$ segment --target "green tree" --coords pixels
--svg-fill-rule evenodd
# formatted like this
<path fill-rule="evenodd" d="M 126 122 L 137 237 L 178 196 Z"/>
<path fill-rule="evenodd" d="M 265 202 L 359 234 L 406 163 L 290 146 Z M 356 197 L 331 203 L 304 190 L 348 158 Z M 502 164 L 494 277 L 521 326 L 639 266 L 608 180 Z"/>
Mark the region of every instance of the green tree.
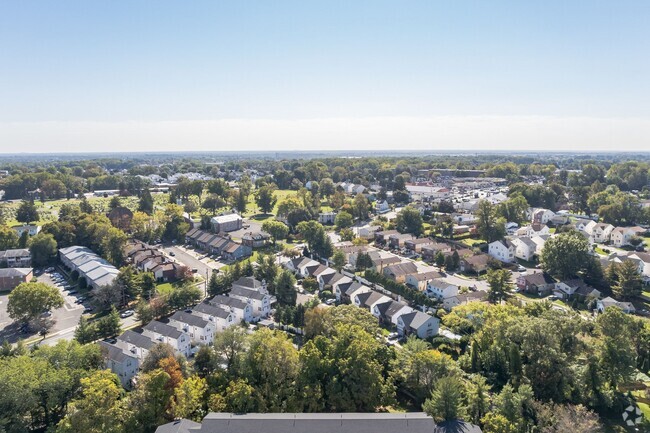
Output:
<path fill-rule="evenodd" d="M 152 215 L 154 211 L 154 201 L 152 196 L 148 188 L 144 188 L 142 192 L 140 197 L 138 210 L 147 214 Z"/>
<path fill-rule="evenodd" d="M 589 252 L 589 244 L 587 239 L 575 230 L 570 232 L 562 233 L 547 240 L 541 254 L 541 263 L 544 271 L 552 275 L 561 279 L 566 279 L 578 276 L 590 259 Z"/>
<path fill-rule="evenodd" d="M 123 231 L 112 226 L 101 241 L 101 249 L 104 257 L 116 266 L 120 266 L 124 261 L 124 246 L 126 245 L 127 237 Z"/>
<path fill-rule="evenodd" d="M 262 229 L 266 232 L 270 234 L 273 239 L 273 244 L 276 245 L 277 240 L 285 239 L 289 232 L 289 227 L 285 224 L 279 221 L 268 219 L 262 224 Z"/>
<path fill-rule="evenodd" d="M 39 216 L 38 211 L 32 199 L 28 201 L 22 201 L 18 208 L 16 212 L 16 220 L 20 222 L 27 223 L 34 222 L 39 220 Z"/>
<path fill-rule="evenodd" d="M 352 203 L 352 209 L 354 217 L 360 220 L 364 220 L 368 217 L 368 213 L 370 209 L 370 205 L 367 198 L 362 194 L 357 194 L 354 199 Z"/>
<path fill-rule="evenodd" d="M 78 432 L 99 433 L 120 433 L 125 431 L 124 424 L 126 417 L 124 394 L 119 380 L 115 374 L 107 370 L 100 370 L 95 372 L 89 377 L 81 379 L 81 396 L 70 403 L 66 417 L 57 425 L 56 433 L 74 433 Z"/>
<path fill-rule="evenodd" d="M 270 213 L 273 209 L 277 201 L 277 197 L 274 195 L 275 187 L 271 185 L 266 185 L 256 190 L 255 195 L 255 200 L 257 205 L 264 214 Z"/>
<path fill-rule="evenodd" d="M 293 274 L 288 270 L 282 270 L 277 276 L 274 281 L 273 284 L 278 302 L 284 305 L 296 305 L 297 293 L 295 286 L 296 280 Z"/>
<path fill-rule="evenodd" d="M 24 230 L 21 234 L 18 241 L 18 248 L 27 248 L 30 240 L 30 236 L 28 231 Z"/>
<path fill-rule="evenodd" d="M 359 252 L 356 259 L 356 266 L 357 270 L 362 271 L 373 267 L 373 264 L 372 259 L 368 253 L 364 252 Z"/>
<path fill-rule="evenodd" d="M 332 265 L 338 272 L 342 272 L 341 271 L 346 264 L 347 260 L 345 254 L 342 250 L 338 249 L 334 252 L 334 253 L 332 257 Z"/>
<path fill-rule="evenodd" d="M 353 216 L 349 213 L 345 211 L 341 211 L 336 215 L 335 220 L 335 224 L 338 230 L 340 230 L 351 227 L 352 226 L 354 222 L 353 220 Z"/>
<path fill-rule="evenodd" d="M 131 416 L 127 421 L 128 431 L 135 431 L 149 433 L 153 433 L 157 427 L 171 420 L 167 413 L 174 390 L 170 385 L 171 378 L 169 374 L 161 369 L 156 369 L 140 375 L 137 387 L 131 392 L 129 400 L 129 409 Z"/>
<path fill-rule="evenodd" d="M 206 401 L 206 395 L 208 387 L 205 379 L 197 376 L 191 376 L 175 389 L 170 411 L 176 419 L 189 419 L 200 422 L 207 412 Z"/>
<path fill-rule="evenodd" d="M 18 241 L 19 239 L 16 231 L 7 226 L 0 225 L 0 250 L 15 249 L 18 245 Z"/>
<path fill-rule="evenodd" d="M 57 243 L 53 236 L 49 234 L 39 233 L 32 238 L 29 249 L 32 257 L 32 261 L 35 266 L 44 266 L 51 262 L 56 256 L 58 250 L 57 247 Z"/>
<path fill-rule="evenodd" d="M 420 236 L 424 232 L 423 219 L 418 210 L 411 206 L 407 206 L 398 213 L 396 220 L 396 229 L 401 233 L 408 233 L 412 234 L 416 237 Z"/>
<path fill-rule="evenodd" d="M 612 291 L 615 297 L 621 299 L 628 300 L 641 294 L 642 290 L 643 282 L 636 263 L 631 260 L 625 260 L 616 266 L 615 265 L 616 277 L 616 282 L 612 287 Z"/>
<path fill-rule="evenodd" d="M 87 317 L 82 315 L 79 320 L 79 324 L 75 330 L 74 337 L 75 340 L 82 344 L 86 344 L 91 342 L 97 339 L 97 331 L 95 326 L 89 322 Z"/>
<path fill-rule="evenodd" d="M 460 379 L 454 376 L 447 376 L 439 379 L 436 384 L 430 398 L 426 400 L 423 406 L 423 410 L 429 415 L 438 420 L 451 421 L 462 417 L 464 413 L 465 409 L 463 405 L 463 394 L 464 384 Z"/>
<path fill-rule="evenodd" d="M 226 392 L 226 403 L 228 408 L 235 413 L 247 413 L 255 409 L 255 405 L 253 395 L 255 389 L 244 380 L 242 379 L 229 382 Z"/>
<path fill-rule="evenodd" d="M 241 214 L 244 214 L 247 210 L 247 205 L 248 203 L 247 196 L 244 191 L 240 190 L 235 193 L 235 207 L 237 211 Z"/>
<path fill-rule="evenodd" d="M 19 284 L 8 296 L 7 310 L 10 317 L 17 321 L 24 322 L 28 322 L 53 309 L 63 307 L 64 299 L 57 288 L 43 283 L 33 282 Z"/>
<path fill-rule="evenodd" d="M 489 270 L 487 274 L 487 280 L 489 287 L 488 296 L 491 302 L 501 302 L 506 296 L 514 287 L 511 281 L 512 277 L 510 271 L 503 269 L 496 269 L 494 270 Z"/>
<path fill-rule="evenodd" d="M 224 360 L 226 364 L 226 370 L 230 375 L 234 377 L 240 361 L 248 345 L 246 330 L 240 326 L 232 326 L 221 332 L 216 334 L 214 340 L 214 349 L 217 356 Z"/>
<path fill-rule="evenodd" d="M 506 221 L 502 218 L 498 217 L 495 207 L 487 200 L 480 200 L 476 213 L 477 221 L 477 230 L 481 238 L 490 243 L 494 241 L 502 239 L 505 235 L 505 225 Z"/>
<path fill-rule="evenodd" d="M 215 215 L 218 209 L 225 207 L 227 203 L 223 198 L 214 194 L 210 194 L 212 195 L 208 195 L 201 205 L 202 208 L 208 210 L 213 215 Z"/>

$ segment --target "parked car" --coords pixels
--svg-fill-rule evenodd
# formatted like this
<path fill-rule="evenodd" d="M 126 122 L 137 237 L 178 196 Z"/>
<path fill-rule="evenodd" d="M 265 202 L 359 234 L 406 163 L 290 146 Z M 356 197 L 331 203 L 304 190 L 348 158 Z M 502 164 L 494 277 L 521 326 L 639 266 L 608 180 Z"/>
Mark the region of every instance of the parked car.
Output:
<path fill-rule="evenodd" d="M 174 257 L 175 256 L 175 252 L 171 251 L 169 253 L 170 256 Z"/>
<path fill-rule="evenodd" d="M 132 310 L 126 310 L 119 314 L 121 318 L 126 318 L 134 315 L 135 312 Z"/>
<path fill-rule="evenodd" d="M 525 272 L 527 270 L 524 266 L 520 265 L 519 265 L 517 269 L 520 272 Z"/>
<path fill-rule="evenodd" d="M 326 305 L 334 305 L 336 303 L 336 299 L 332 298 L 333 299 L 329 299 L 325 301 Z"/>
<path fill-rule="evenodd" d="M 85 309 L 84 307 L 83 313 L 86 314 L 90 313 L 95 309 L 92 307 L 86 307 Z"/>
<path fill-rule="evenodd" d="M 71 290 L 67 293 L 70 295 L 73 295 L 78 293 L 78 291 L 76 290 Z"/>

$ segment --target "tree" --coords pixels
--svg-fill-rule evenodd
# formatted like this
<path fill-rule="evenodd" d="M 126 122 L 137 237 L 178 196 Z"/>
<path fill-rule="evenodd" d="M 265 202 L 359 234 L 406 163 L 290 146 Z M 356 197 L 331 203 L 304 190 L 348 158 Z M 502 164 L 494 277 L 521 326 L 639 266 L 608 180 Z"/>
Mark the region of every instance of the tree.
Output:
<path fill-rule="evenodd" d="M 163 359 L 176 356 L 173 348 L 171 345 L 164 343 L 158 343 L 151 347 L 151 348 L 144 359 L 141 366 L 141 370 L 144 372 L 149 372 L 159 367 L 160 361 Z"/>
<path fill-rule="evenodd" d="M 101 318 L 97 322 L 97 331 L 100 337 L 114 337 L 122 333 L 121 326 L 120 317 L 117 311 L 113 305 L 109 314 Z"/>
<path fill-rule="evenodd" d="M 294 275 L 290 271 L 285 269 L 279 273 L 273 283 L 277 299 L 280 304 L 287 305 L 296 305 L 297 293 L 295 286 L 296 282 Z"/>
<path fill-rule="evenodd" d="M 633 297 L 640 295 L 642 291 L 643 281 L 638 269 L 637 264 L 631 260 L 624 260 L 623 262 L 615 266 L 616 276 L 616 282 L 612 287 L 613 295 L 619 299 L 627 300 Z"/>
<path fill-rule="evenodd" d="M 229 383 L 226 392 L 226 403 L 228 408 L 235 413 L 245 413 L 249 412 L 255 408 L 253 396 L 254 388 L 247 383 L 246 380 L 238 379 Z"/>
<path fill-rule="evenodd" d="M 19 238 L 16 231 L 7 226 L 0 225 L 0 250 L 3 251 L 9 249 L 13 249 L 17 247 Z"/>
<path fill-rule="evenodd" d="M 152 196 L 148 188 L 144 188 L 140 197 L 138 210 L 152 216 L 154 209 L 154 201 Z"/>
<path fill-rule="evenodd" d="M 132 415 L 127 422 L 130 430 L 142 432 L 153 433 L 156 427 L 171 420 L 168 414 L 168 409 L 174 390 L 170 385 L 170 375 L 160 368 L 141 374 L 136 389 L 130 394 L 129 403 L 129 408 Z"/>
<path fill-rule="evenodd" d="M 274 186 L 270 185 L 266 185 L 256 190 L 255 195 L 255 200 L 257 205 L 264 214 L 270 213 L 273 209 L 277 201 L 277 198 L 274 194 L 275 190 Z"/>
<path fill-rule="evenodd" d="M 270 234 L 273 239 L 273 244 L 276 245 L 277 240 L 286 238 L 289 232 L 289 227 L 285 224 L 279 221 L 268 219 L 263 222 L 262 227 L 263 230 Z"/>
<path fill-rule="evenodd" d="M 53 309 L 59 308 L 63 306 L 64 300 L 61 294 L 57 288 L 43 283 L 33 282 L 19 284 L 8 296 L 7 310 L 10 317 L 15 320 L 26 323 Z"/>
<path fill-rule="evenodd" d="M 467 408 L 468 415 L 471 421 L 478 424 L 490 408 L 490 402 L 489 387 L 486 382 L 486 379 L 482 376 L 477 374 L 470 376 L 471 380 L 467 382 L 466 388 Z"/>
<path fill-rule="evenodd" d="M 32 261 L 35 266 L 43 266 L 48 264 L 56 257 L 57 251 L 57 243 L 53 236 L 50 234 L 39 233 L 33 237 L 29 248 L 32 257 Z"/>
<path fill-rule="evenodd" d="M 368 213 L 370 209 L 370 206 L 367 198 L 362 194 L 357 194 L 354 199 L 352 204 L 352 208 L 353 214 L 357 219 L 364 220 L 368 217 Z"/>
<path fill-rule="evenodd" d="M 349 213 L 345 211 L 341 211 L 336 215 L 335 220 L 335 224 L 338 230 L 340 230 L 348 228 L 352 226 L 354 222 L 353 220 L 353 216 Z"/>
<path fill-rule="evenodd" d="M 423 410 L 429 415 L 437 420 L 450 421 L 463 417 L 464 409 L 462 400 L 464 386 L 462 381 L 454 376 L 447 376 L 439 379 L 436 384 L 430 398 L 426 400 L 423 406 Z"/>
<path fill-rule="evenodd" d="M 489 289 L 488 296 L 491 302 L 499 302 L 505 298 L 506 294 L 513 289 L 513 285 L 511 281 L 512 277 L 510 271 L 503 269 L 496 269 L 494 270 L 489 270 L 487 274 L 487 281 L 489 285 Z"/>
<path fill-rule="evenodd" d="M 247 207 L 248 201 L 244 191 L 240 189 L 240 190 L 236 192 L 234 196 L 235 206 L 236 210 L 241 214 L 243 214 L 247 211 Z"/>
<path fill-rule="evenodd" d="M 124 261 L 124 249 L 127 239 L 126 234 L 121 230 L 112 226 L 101 241 L 101 247 L 103 255 L 105 258 L 116 266 L 120 266 Z"/>
<path fill-rule="evenodd" d="M 342 272 L 341 271 L 347 262 L 345 254 L 342 250 L 338 249 L 337 249 L 332 257 L 332 265 L 338 272 Z"/>
<path fill-rule="evenodd" d="M 16 212 L 16 220 L 24 223 L 28 223 L 39 220 L 39 216 L 38 211 L 32 199 L 28 201 L 22 201 L 18 208 Z"/>
<path fill-rule="evenodd" d="M 212 215 L 215 215 L 218 209 L 225 207 L 227 203 L 222 197 L 212 194 L 207 196 L 202 204 L 202 208 L 210 211 Z"/>
<path fill-rule="evenodd" d="M 505 225 L 506 221 L 502 218 L 497 217 L 496 209 L 488 200 L 480 200 L 476 213 L 477 221 L 477 230 L 481 238 L 490 243 L 494 241 L 502 239 L 505 235 Z"/>
<path fill-rule="evenodd" d="M 570 231 L 558 235 L 547 240 L 541 254 L 541 260 L 542 268 L 548 273 L 561 279 L 566 279 L 576 277 L 584 268 L 590 258 L 589 253 L 589 244 L 587 239 L 582 235 L 576 231 Z"/>
<path fill-rule="evenodd" d="M 419 211 L 413 207 L 407 206 L 398 213 L 396 220 L 396 229 L 401 233 L 408 233 L 412 234 L 416 237 L 420 236 L 424 230 L 422 217 Z"/>
<path fill-rule="evenodd" d="M 175 390 L 171 407 L 171 412 L 176 419 L 188 419 L 200 422 L 206 413 L 205 398 L 208 387 L 205 379 L 196 376 L 192 376 L 186 380 L 178 387 Z"/>
<path fill-rule="evenodd" d="M 240 326 L 232 326 L 221 332 L 216 334 L 214 340 L 214 348 L 215 352 L 220 358 L 225 360 L 227 372 L 234 376 L 239 362 L 247 347 L 247 334 L 245 329 Z"/>
<path fill-rule="evenodd" d="M 101 370 L 94 372 L 91 376 L 80 379 L 81 395 L 70 403 L 66 417 L 58 424 L 56 433 L 64 433 L 88 432 L 93 433 L 120 433 L 125 431 L 125 425 L 126 411 L 124 405 L 124 392 L 117 376 L 108 370 Z"/>

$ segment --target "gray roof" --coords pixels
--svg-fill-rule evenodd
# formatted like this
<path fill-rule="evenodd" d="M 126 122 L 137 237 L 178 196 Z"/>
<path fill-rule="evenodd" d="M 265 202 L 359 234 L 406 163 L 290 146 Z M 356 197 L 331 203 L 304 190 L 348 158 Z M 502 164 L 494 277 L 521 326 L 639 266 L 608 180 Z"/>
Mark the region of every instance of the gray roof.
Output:
<path fill-rule="evenodd" d="M 145 330 L 168 337 L 176 339 L 180 338 L 182 334 L 180 331 L 170 325 L 160 322 L 155 319 L 142 328 Z"/>
<path fill-rule="evenodd" d="M 209 303 L 200 303 L 193 308 L 193 311 L 196 312 L 201 313 L 220 318 L 226 319 L 230 314 L 230 312 L 224 309 Z"/>
<path fill-rule="evenodd" d="M 403 303 L 395 301 L 391 301 L 389 307 L 384 314 L 391 320 L 394 315 L 405 307 L 407 307 L 407 305 Z"/>
<path fill-rule="evenodd" d="M 441 423 L 435 426 L 431 433 L 483 433 L 480 427 L 476 425 L 458 420 L 453 421 L 449 421 Z"/>
<path fill-rule="evenodd" d="M 233 286 L 230 292 L 230 296 L 239 296 L 252 299 L 259 300 L 263 300 L 267 295 L 257 290 L 241 286 Z"/>
<path fill-rule="evenodd" d="M 202 424 L 189 420 L 185 419 L 181 419 L 160 426 L 156 429 L 155 433 L 187 433 L 198 432 Z"/>
<path fill-rule="evenodd" d="M 138 347 L 146 349 L 150 349 L 155 343 L 149 338 L 143 335 L 132 330 L 127 330 L 119 336 L 118 335 L 117 340 L 126 342 L 134 345 Z"/>
<path fill-rule="evenodd" d="M 412 413 L 300 413 L 246 414 L 210 413 L 204 418 L 201 429 L 196 431 L 203 433 L 346 433 L 430 433 L 434 431 L 435 423 L 432 418 L 423 413 Z"/>
<path fill-rule="evenodd" d="M 222 295 L 218 295 L 209 300 L 209 303 L 216 306 L 221 305 L 225 305 L 232 308 L 241 309 L 245 309 L 248 305 L 247 303 L 239 299 L 226 296 Z"/>
<path fill-rule="evenodd" d="M 233 286 L 240 286 L 255 289 L 262 287 L 262 282 L 252 277 L 242 277 L 237 280 L 237 281 L 233 282 Z"/>
<path fill-rule="evenodd" d="M 434 317 L 428 314 L 418 311 L 414 311 L 400 316 L 405 325 L 410 327 L 415 330 L 419 329 L 421 326 L 431 319 L 435 319 Z"/>
<path fill-rule="evenodd" d="M 197 327 L 204 328 L 210 323 L 198 316 L 188 313 L 182 311 L 178 311 L 168 318 L 171 320 L 174 320 L 188 325 Z"/>
<path fill-rule="evenodd" d="M 19 257 L 28 257 L 31 255 L 29 250 L 27 249 L 11 249 L 4 251 L 0 251 L 0 258 Z"/>
<path fill-rule="evenodd" d="M 32 272 L 32 268 L 0 268 L 0 277 L 4 278 L 11 277 L 23 277 L 27 275 Z"/>
<path fill-rule="evenodd" d="M 102 352 L 106 358 L 114 362 L 120 363 L 124 363 L 128 359 L 136 359 L 135 357 L 127 354 L 120 348 L 105 341 L 100 341 L 99 344 L 101 348 Z"/>

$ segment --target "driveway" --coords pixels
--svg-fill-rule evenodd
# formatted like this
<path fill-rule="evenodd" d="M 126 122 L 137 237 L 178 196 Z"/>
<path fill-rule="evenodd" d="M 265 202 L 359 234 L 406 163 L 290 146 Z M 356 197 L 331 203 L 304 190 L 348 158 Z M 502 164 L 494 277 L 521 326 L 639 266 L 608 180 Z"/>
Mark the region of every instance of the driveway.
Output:
<path fill-rule="evenodd" d="M 204 278 L 209 278 L 213 270 L 216 270 L 226 265 L 220 262 L 215 261 L 207 257 L 204 253 L 184 246 L 174 245 L 166 245 L 162 247 L 162 251 L 173 260 L 174 260 L 192 269 L 197 269 L 197 274 L 201 275 Z M 171 253 L 175 254 L 172 256 L 169 254 Z"/>

